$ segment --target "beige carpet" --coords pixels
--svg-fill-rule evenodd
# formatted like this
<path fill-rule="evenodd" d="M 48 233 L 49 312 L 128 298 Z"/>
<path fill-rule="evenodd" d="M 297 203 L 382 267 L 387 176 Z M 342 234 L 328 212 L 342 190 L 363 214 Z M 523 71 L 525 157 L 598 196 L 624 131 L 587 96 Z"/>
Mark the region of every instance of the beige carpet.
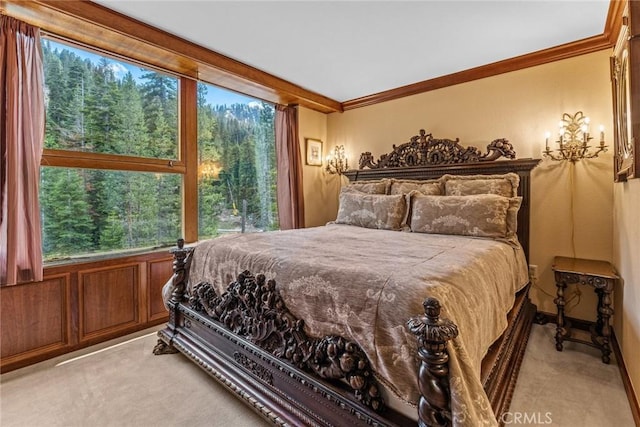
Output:
<path fill-rule="evenodd" d="M 555 348 L 555 324 L 550 323 L 543 326 L 534 325 L 526 351 L 510 409 L 515 417 L 520 412 L 522 421 L 527 416 L 537 418 L 537 422 L 524 425 L 547 425 L 573 427 L 631 427 L 635 425 L 616 361 L 612 355 L 611 364 L 607 365 L 601 362 L 601 353 L 598 349 L 582 344 L 571 342 L 564 342 L 564 351 L 558 352 Z M 586 332 L 574 330 L 576 336 L 589 337 Z M 549 419 L 552 423 L 545 423 Z"/>
<path fill-rule="evenodd" d="M 151 351 L 156 342 L 155 331 L 148 330 L 129 337 L 128 341 L 118 340 L 0 376 L 0 427 L 22 426 L 31 427 L 60 426 L 229 426 L 236 427 L 269 425 L 200 369 L 181 355 L 152 356 Z M 553 340 L 553 324 L 543 326 L 534 325 L 514 397 L 509 421 L 512 425 L 595 426 L 630 427 L 634 425 L 617 366 L 602 364 L 595 349 L 583 345 L 568 343 L 563 353 L 556 352 Z"/>

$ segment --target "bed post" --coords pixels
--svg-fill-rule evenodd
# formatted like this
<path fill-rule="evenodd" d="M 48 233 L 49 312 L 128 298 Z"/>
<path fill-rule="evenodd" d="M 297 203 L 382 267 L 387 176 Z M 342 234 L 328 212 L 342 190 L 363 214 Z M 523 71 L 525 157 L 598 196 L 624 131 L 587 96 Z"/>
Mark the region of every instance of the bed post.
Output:
<path fill-rule="evenodd" d="M 167 303 L 169 310 L 169 321 L 165 330 L 159 332 L 159 336 L 169 339 L 169 342 L 160 338 L 153 350 L 154 355 L 178 353 L 178 351 L 171 344 L 172 335 L 175 331 L 176 321 L 176 315 L 178 306 L 185 298 L 190 266 L 192 257 L 193 248 L 184 248 L 184 239 L 177 239 L 177 246 L 169 251 L 174 255 L 173 268 L 174 273 L 170 281 L 171 297 Z"/>
<path fill-rule="evenodd" d="M 418 337 L 418 357 L 420 361 L 418 376 L 418 384 L 420 395 L 418 406 L 418 419 L 420 427 L 451 426 L 451 401 L 449 383 L 449 375 L 447 341 L 457 337 L 458 333 L 457 327 L 450 319 L 440 318 L 441 305 L 436 298 L 427 298 L 423 303 L 425 314 L 411 318 L 407 323 L 409 330 Z"/>
<path fill-rule="evenodd" d="M 173 291 L 169 303 L 174 306 L 181 302 L 185 297 L 188 278 L 188 273 L 191 261 L 191 254 L 194 248 L 184 248 L 184 239 L 177 239 L 177 247 L 172 249 L 170 251 L 174 256 L 173 268 L 174 274 L 172 278 L 173 286 Z"/>

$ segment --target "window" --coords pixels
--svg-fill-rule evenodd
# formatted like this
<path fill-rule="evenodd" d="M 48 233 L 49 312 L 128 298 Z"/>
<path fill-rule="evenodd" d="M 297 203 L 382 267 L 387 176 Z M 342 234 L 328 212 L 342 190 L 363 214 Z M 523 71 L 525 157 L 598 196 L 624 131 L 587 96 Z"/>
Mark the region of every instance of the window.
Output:
<path fill-rule="evenodd" d="M 198 83 L 198 172 L 199 238 L 208 238 L 227 232 L 251 232 L 278 229 L 276 193 L 276 171 L 274 125 L 274 107 L 270 104 L 250 98 L 207 84 Z"/>
<path fill-rule="evenodd" d="M 101 55 L 88 50 L 49 39 L 43 39 L 46 98 L 45 148 L 42 162 L 40 195 L 43 229 L 43 254 L 46 261 L 79 255 L 145 248 L 170 244 L 181 234 L 181 198 L 183 165 L 181 161 L 178 121 L 179 78 Z"/>

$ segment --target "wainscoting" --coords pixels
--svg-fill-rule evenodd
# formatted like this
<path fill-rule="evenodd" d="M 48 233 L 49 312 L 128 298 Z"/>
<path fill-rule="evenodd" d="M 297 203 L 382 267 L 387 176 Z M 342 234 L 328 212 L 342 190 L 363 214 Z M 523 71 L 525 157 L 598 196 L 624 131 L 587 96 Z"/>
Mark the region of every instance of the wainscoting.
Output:
<path fill-rule="evenodd" d="M 46 267 L 43 281 L 10 286 L 0 287 L 0 321 L 2 325 L 0 343 L 0 372 L 6 372 L 56 356 L 168 321 L 168 313 L 164 307 L 161 295 L 162 287 L 172 275 L 172 257 L 166 249 L 161 251 L 130 256 Z"/>

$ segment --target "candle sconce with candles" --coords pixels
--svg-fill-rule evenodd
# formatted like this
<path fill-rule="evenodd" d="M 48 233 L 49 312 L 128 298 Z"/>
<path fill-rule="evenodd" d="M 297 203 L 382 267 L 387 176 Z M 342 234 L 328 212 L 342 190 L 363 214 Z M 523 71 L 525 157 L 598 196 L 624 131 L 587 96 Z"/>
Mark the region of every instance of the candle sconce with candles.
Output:
<path fill-rule="evenodd" d="M 326 171 L 332 174 L 338 174 L 340 175 L 344 172 L 348 170 L 348 161 L 345 150 L 344 145 L 340 145 L 335 147 L 332 154 L 327 157 Z"/>
<path fill-rule="evenodd" d="M 595 146 L 595 151 L 589 151 L 592 147 L 589 143 L 593 138 L 590 133 L 590 119 L 585 116 L 583 112 L 579 111 L 573 115 L 566 113 L 563 114 L 562 119 L 559 123 L 559 130 L 557 143 L 560 147 L 554 150 L 550 149 L 549 144 L 550 132 L 546 133 L 545 149 L 543 152 L 543 156 L 557 161 L 566 160 L 573 162 L 583 159 L 597 157 L 600 152 L 606 152 L 607 150 L 604 139 L 604 127 L 600 125 L 600 138 L 599 145 Z"/>

